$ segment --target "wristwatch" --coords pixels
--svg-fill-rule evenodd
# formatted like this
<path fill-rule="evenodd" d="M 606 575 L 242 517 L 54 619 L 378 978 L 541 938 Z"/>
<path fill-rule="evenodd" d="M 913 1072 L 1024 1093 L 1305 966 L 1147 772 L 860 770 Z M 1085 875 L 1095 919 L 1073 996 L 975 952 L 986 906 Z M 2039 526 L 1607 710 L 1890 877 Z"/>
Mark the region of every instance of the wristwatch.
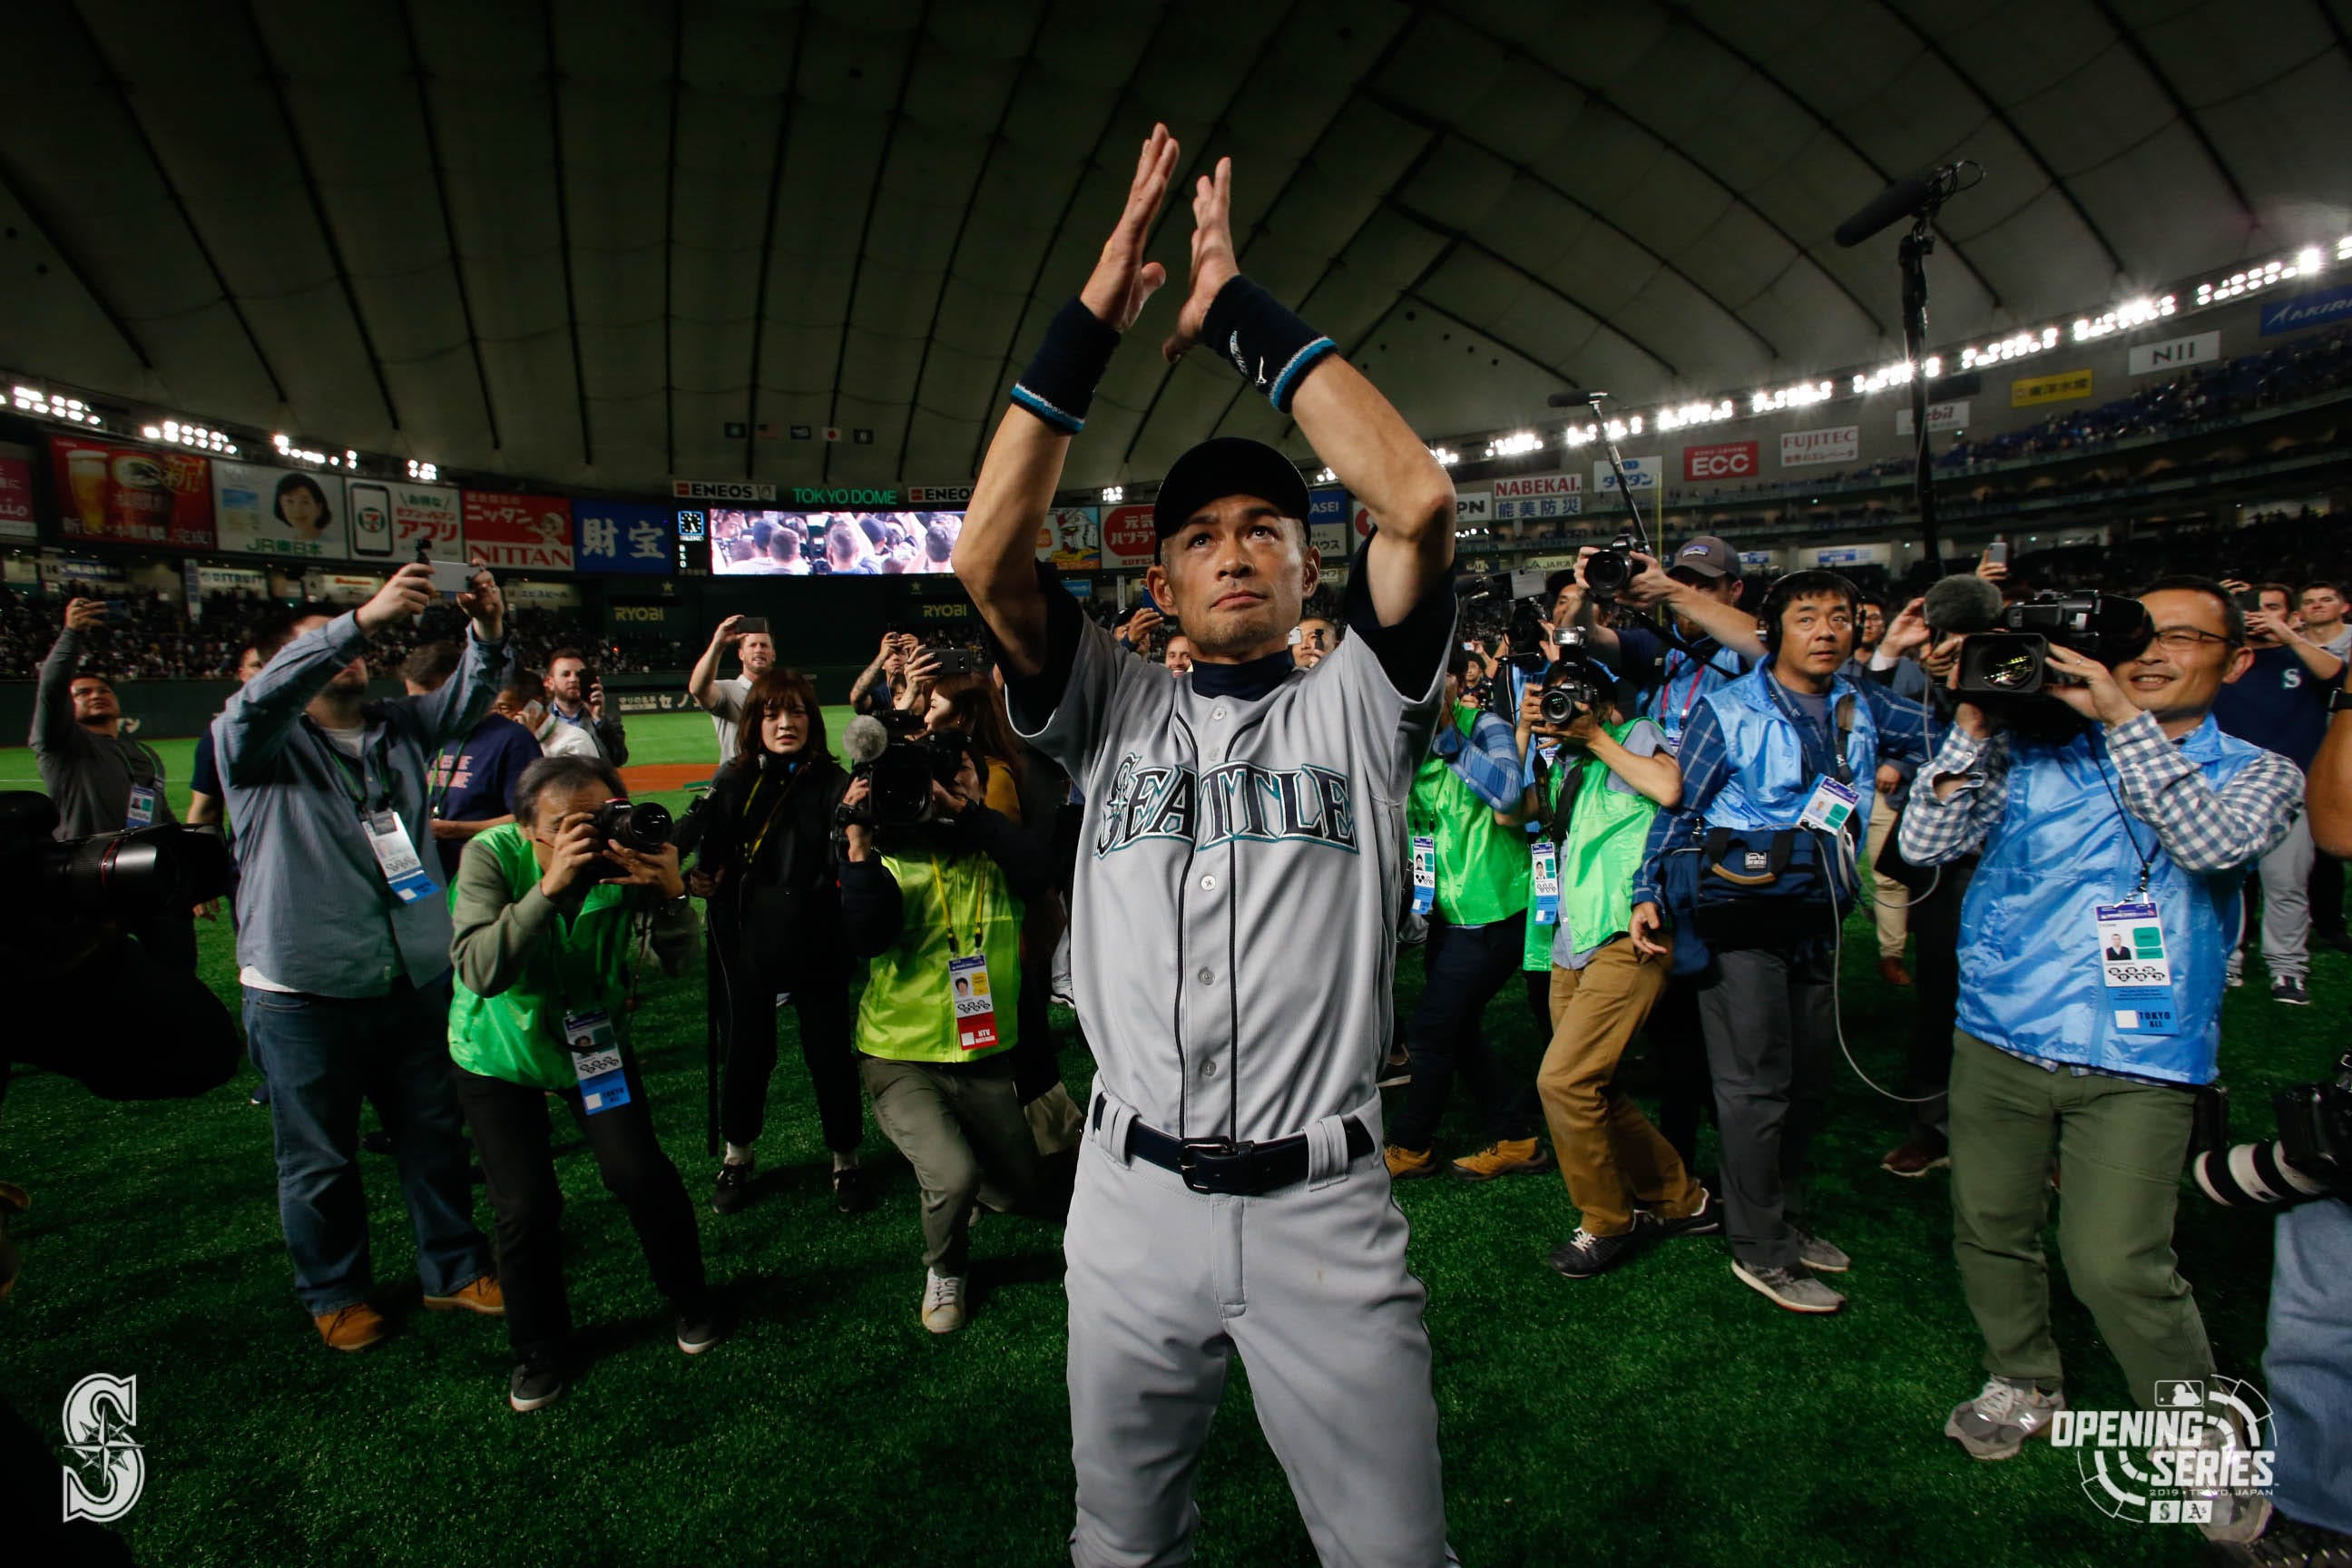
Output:
<path fill-rule="evenodd" d="M 2352 710 L 2352 692 L 2340 686 L 2330 690 L 2327 706 L 2327 710 L 2331 716 L 2337 713 Z"/>

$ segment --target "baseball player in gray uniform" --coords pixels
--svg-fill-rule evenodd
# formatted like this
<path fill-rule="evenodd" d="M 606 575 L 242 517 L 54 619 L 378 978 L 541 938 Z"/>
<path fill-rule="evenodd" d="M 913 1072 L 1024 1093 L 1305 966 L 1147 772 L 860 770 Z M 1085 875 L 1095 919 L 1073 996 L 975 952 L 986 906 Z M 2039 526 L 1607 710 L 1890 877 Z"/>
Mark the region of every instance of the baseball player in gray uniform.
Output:
<path fill-rule="evenodd" d="M 1403 802 L 1434 723 L 1454 621 L 1452 484 L 1380 392 L 1298 319 L 1237 271 L 1230 229 L 1230 160 L 1198 183 L 1191 290 L 1165 353 L 1210 342 L 1297 426 L 1380 524 L 1349 571 L 1346 639 L 1310 672 L 1295 668 L 1286 638 L 1318 574 L 1299 470 L 1273 448 L 1233 438 L 1206 441 L 1174 464 L 1155 502 L 1160 556 L 1147 580 L 1196 648 L 1191 672 L 1178 677 L 1120 648 L 1034 558 L 1034 542 L 1109 352 L 1167 275 L 1140 253 L 1179 154 L 1163 125 L 1144 144 L 1127 206 L 1082 294 L 1064 307 L 1013 396 L 977 481 L 953 562 L 998 644 L 1017 728 L 1079 780 L 1087 800 L 1072 925 L 1077 1005 L 1099 1061 L 1066 1243 L 1076 1515 L 1071 1559 L 1080 1565 L 1183 1563 L 1192 1558 L 1196 1463 L 1236 1350 L 1247 1360 L 1257 1412 L 1324 1563 L 1422 1568 L 1449 1562 L 1423 1288 L 1406 1270 L 1407 1223 L 1390 1197 L 1374 1072 L 1389 1038 L 1395 921 L 1405 873 Z"/>

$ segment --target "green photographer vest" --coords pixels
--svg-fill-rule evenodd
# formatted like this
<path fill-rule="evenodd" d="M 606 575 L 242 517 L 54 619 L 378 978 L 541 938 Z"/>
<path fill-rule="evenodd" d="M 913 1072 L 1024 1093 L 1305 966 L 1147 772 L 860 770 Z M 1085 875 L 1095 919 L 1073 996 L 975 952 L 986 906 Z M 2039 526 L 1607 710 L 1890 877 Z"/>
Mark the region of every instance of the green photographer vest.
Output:
<path fill-rule="evenodd" d="M 911 847 L 880 857 L 899 889 L 903 912 L 898 938 L 887 952 L 872 960 L 857 1017 L 857 1049 L 867 1055 L 899 1061 L 946 1063 L 982 1060 L 1011 1047 L 1020 1000 L 1020 943 L 1024 905 L 1012 894 L 996 862 L 982 852 L 944 858 L 925 847 Z M 949 961 L 975 952 L 975 932 L 992 995 L 997 1044 L 970 1051 L 961 1047 Z"/>
<path fill-rule="evenodd" d="M 1582 768 L 1578 796 L 1571 809 L 1567 845 L 1560 858 L 1562 917 L 1579 951 L 1587 951 L 1630 929 L 1633 884 L 1640 869 L 1650 826 L 1659 808 L 1650 798 L 1628 788 L 1611 788 L 1612 772 L 1604 760 L 1588 754 Z M 1607 728 L 1621 745 L 1642 719 Z"/>
<path fill-rule="evenodd" d="M 1419 765 L 1407 803 L 1409 833 L 1435 839 L 1435 910 L 1450 924 L 1476 927 L 1507 920 L 1528 908 L 1531 876 L 1530 858 L 1524 831 L 1497 824 L 1492 807 L 1475 794 L 1448 760 L 1432 752 Z M 1476 723 L 1479 710 L 1458 704 L 1453 719 L 1466 745 Z"/>
<path fill-rule="evenodd" d="M 495 997 L 479 996 L 453 976 L 448 1032 L 450 1055 L 456 1065 L 470 1072 L 533 1087 L 562 1090 L 577 1087 L 579 1081 L 562 1032 L 566 1011 L 601 1009 L 611 1020 L 618 1043 L 629 1041 L 628 973 L 631 913 L 624 887 L 600 884 L 590 890 L 576 915 L 554 915 L 552 942 L 541 942 L 515 984 Z M 520 900 L 542 877 L 529 839 L 519 826 L 509 824 L 487 830 L 472 841 L 495 854 L 512 899 Z"/>

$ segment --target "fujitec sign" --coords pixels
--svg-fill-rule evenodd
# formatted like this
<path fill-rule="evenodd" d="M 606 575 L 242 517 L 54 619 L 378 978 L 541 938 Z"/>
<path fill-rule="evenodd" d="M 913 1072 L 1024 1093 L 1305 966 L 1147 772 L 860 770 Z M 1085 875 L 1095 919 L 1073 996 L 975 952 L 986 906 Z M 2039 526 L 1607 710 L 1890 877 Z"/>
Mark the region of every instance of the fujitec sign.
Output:
<path fill-rule="evenodd" d="M 1859 460 L 1860 426 L 1851 426 L 1785 432 L 1780 435 L 1780 464 L 1786 468 L 1837 462 L 1850 462 Z"/>

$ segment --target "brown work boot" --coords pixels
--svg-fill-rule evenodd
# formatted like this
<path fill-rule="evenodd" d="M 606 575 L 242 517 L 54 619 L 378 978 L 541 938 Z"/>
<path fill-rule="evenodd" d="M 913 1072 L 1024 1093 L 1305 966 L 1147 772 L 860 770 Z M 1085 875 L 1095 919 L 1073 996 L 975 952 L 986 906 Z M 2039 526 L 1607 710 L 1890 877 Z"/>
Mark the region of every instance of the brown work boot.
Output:
<path fill-rule="evenodd" d="M 366 1349 L 383 1341 L 389 1334 L 389 1326 L 383 1315 L 368 1303 L 362 1300 L 331 1312 L 314 1316 L 314 1321 L 327 1347 L 342 1352 L 355 1352 Z"/>
<path fill-rule="evenodd" d="M 1919 1178 L 1931 1170 L 1950 1167 L 1951 1162 L 1948 1148 L 1913 1137 L 1892 1150 L 1881 1160 L 1881 1169 L 1891 1174 L 1906 1178 Z"/>
<path fill-rule="evenodd" d="M 1538 1173 L 1553 1168 L 1554 1159 L 1538 1139 L 1501 1140 L 1472 1154 L 1451 1162 L 1451 1173 L 1459 1179 L 1483 1181 L 1508 1174 Z"/>
<path fill-rule="evenodd" d="M 1879 973 L 1887 984 L 1897 988 L 1911 988 L 1914 984 L 1914 979 L 1899 956 L 1882 956 L 1878 963 Z"/>
<path fill-rule="evenodd" d="M 1391 1142 L 1384 1149 L 1384 1160 L 1392 1181 L 1432 1176 L 1438 1173 L 1439 1164 L 1433 1152 L 1425 1149 L 1414 1152 Z"/>
<path fill-rule="evenodd" d="M 447 1296 L 425 1295 L 422 1301 L 426 1310 L 461 1310 L 488 1316 L 505 1316 L 506 1309 L 501 1289 L 495 1276 L 483 1275 Z"/>

